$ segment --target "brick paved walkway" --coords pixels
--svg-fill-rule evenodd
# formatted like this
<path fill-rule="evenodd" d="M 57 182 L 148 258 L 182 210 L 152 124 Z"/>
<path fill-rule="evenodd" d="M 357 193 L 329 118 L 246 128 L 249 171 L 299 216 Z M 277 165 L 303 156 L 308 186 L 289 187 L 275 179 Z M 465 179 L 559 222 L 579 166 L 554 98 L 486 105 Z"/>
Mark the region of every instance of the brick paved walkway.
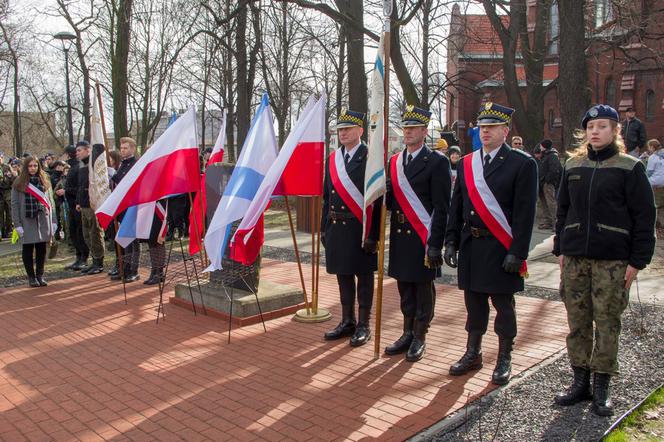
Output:
<path fill-rule="evenodd" d="M 96 440 L 101 439 L 184 440 L 331 440 L 375 438 L 401 440 L 428 427 L 471 400 L 491 390 L 490 377 L 497 350 L 497 339 L 490 333 L 485 344 L 485 368 L 474 375 L 454 378 L 447 375 L 448 366 L 463 354 L 465 342 L 463 297 L 455 288 L 439 286 L 435 318 L 427 340 L 428 353 L 420 363 L 411 364 L 398 357 L 373 359 L 373 345 L 351 350 L 346 342 L 324 343 L 322 333 L 338 321 L 339 310 L 335 279 L 321 272 L 321 306 L 332 308 L 333 322 L 312 325 L 293 322 L 289 316 L 268 322 L 266 334 L 259 323 L 235 331 L 230 345 L 225 342 L 227 323 L 166 304 L 166 321 L 154 324 L 157 290 L 138 284 L 129 285 L 129 305 L 123 305 L 121 287 L 100 275 L 52 282 L 48 288 L 0 290 L 0 436 L 4 440 Z M 513 355 L 515 375 L 563 348 L 566 325 L 562 303 L 518 297 L 520 335 Z M 383 345 L 399 337 L 401 329 L 395 280 L 387 279 L 385 289 Z M 261 277 L 292 284 L 298 282 L 295 264 L 265 261 Z"/>

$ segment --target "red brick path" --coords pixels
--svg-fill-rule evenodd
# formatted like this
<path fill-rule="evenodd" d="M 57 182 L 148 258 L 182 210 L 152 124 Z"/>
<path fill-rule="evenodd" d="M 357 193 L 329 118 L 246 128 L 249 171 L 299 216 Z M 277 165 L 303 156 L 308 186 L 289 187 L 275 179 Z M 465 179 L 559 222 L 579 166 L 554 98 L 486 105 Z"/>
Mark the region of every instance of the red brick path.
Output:
<path fill-rule="evenodd" d="M 166 321 L 155 325 L 156 290 L 137 283 L 129 285 L 129 304 L 124 306 L 121 287 L 100 275 L 52 282 L 46 289 L 16 288 L 0 292 L 0 436 L 4 440 L 90 440 L 127 438 L 137 440 L 333 440 L 375 438 L 400 441 L 426 428 L 472 399 L 491 390 L 490 377 L 497 350 L 497 340 L 491 332 L 485 341 L 485 368 L 472 376 L 453 378 L 446 373 L 449 365 L 462 355 L 465 343 L 463 298 L 458 291 L 446 286 L 439 286 L 435 318 L 427 340 L 427 356 L 415 365 L 397 357 L 373 359 L 373 345 L 351 350 L 346 341 L 330 343 L 322 341 L 322 333 L 338 321 L 339 309 L 335 278 L 321 272 L 321 306 L 330 308 L 335 317 L 331 323 L 302 324 L 285 317 L 268 322 L 266 334 L 259 323 L 234 331 L 231 344 L 226 344 L 227 323 L 166 304 Z M 514 353 L 515 375 L 564 347 L 566 324 L 562 303 L 518 297 L 519 335 Z M 401 326 L 395 281 L 387 279 L 385 287 L 383 346 L 400 336 Z M 296 265 L 265 260 L 261 277 L 284 283 L 298 284 Z"/>

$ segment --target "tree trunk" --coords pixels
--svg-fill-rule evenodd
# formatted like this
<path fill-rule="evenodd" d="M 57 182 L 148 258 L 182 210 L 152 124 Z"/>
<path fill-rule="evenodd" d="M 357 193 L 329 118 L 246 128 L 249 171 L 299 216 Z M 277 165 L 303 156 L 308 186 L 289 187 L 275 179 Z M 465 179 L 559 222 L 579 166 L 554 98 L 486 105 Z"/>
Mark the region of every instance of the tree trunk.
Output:
<path fill-rule="evenodd" d="M 250 86 L 247 79 L 248 73 L 247 40 L 247 8 L 245 5 L 237 16 L 237 23 L 235 43 L 236 50 L 235 55 L 237 67 L 237 110 L 236 114 L 237 118 L 237 155 L 239 156 L 242 146 L 249 129 L 251 119 L 250 114 Z"/>
<path fill-rule="evenodd" d="M 128 58 L 130 45 L 131 25 L 131 17 L 133 0 L 118 0 L 117 17 L 115 37 L 115 43 L 111 60 L 111 68 L 113 96 L 113 117 L 116 149 L 120 148 L 120 138 L 128 135 L 127 107 L 128 93 Z"/>
<path fill-rule="evenodd" d="M 587 86 L 588 82 L 588 73 L 585 52 L 585 36 L 583 30 L 585 26 L 584 13 L 586 0 L 558 0 L 559 17 L 564 18 L 560 23 L 559 73 L 558 82 L 560 106 L 560 111 L 562 118 L 563 145 L 559 147 L 564 151 L 573 146 L 574 142 L 574 132 L 577 127 L 590 103 L 590 92 Z"/>
<path fill-rule="evenodd" d="M 348 103 L 348 107 L 355 111 L 361 112 L 366 114 L 368 109 L 367 78 L 364 65 L 364 35 L 361 29 L 351 26 L 344 26 L 343 29 L 346 35 L 348 45 L 347 50 L 348 72 L 348 90 L 349 94 Z M 335 2 L 340 12 L 357 20 L 359 24 L 363 27 L 363 2 L 354 0 L 336 0 Z"/>
<path fill-rule="evenodd" d="M 429 106 L 429 71 L 428 67 L 429 55 L 430 18 L 430 14 L 432 5 L 432 0 L 427 0 L 423 2 L 422 11 L 422 66 L 421 73 L 422 77 L 421 81 L 422 87 L 422 95 L 421 102 L 427 109 Z"/>

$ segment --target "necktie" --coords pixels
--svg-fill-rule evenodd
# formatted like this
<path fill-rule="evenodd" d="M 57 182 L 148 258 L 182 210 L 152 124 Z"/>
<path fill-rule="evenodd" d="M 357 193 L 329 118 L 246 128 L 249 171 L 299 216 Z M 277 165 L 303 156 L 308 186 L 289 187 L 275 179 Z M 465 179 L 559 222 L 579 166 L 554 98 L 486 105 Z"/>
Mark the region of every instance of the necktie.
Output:
<path fill-rule="evenodd" d="M 489 165 L 491 160 L 491 156 L 488 154 L 487 153 L 484 157 L 484 167 L 485 171 L 487 169 Z"/>
<path fill-rule="evenodd" d="M 407 162 L 406 165 L 408 166 L 412 162 L 413 158 L 412 154 L 408 154 L 407 158 Z"/>
<path fill-rule="evenodd" d="M 350 156 L 347 152 L 345 155 L 345 163 L 348 164 L 350 160 Z"/>

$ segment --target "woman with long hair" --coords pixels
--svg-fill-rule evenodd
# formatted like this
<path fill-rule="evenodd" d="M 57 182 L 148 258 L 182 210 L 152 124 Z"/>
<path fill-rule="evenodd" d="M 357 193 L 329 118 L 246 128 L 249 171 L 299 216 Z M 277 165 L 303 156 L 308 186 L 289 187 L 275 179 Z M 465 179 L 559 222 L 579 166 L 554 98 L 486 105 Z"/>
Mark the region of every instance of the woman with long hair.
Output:
<path fill-rule="evenodd" d="M 22 245 L 22 258 L 31 287 L 47 286 L 47 282 L 43 278 L 47 243 L 52 242 L 57 226 L 55 219 L 55 205 L 50 181 L 37 158 L 28 155 L 23 161 L 21 171 L 13 185 L 11 196 L 12 217 Z"/>
<path fill-rule="evenodd" d="M 625 146 L 621 137 L 618 112 L 608 105 L 595 105 L 587 111 L 582 121 L 583 132 L 580 146 L 566 163 L 559 189 L 553 253 L 558 256 L 561 273 L 561 296 L 566 308 L 570 332 L 567 337 L 567 348 L 574 376 L 572 384 L 567 391 L 556 396 L 554 402 L 565 407 L 592 398 L 594 414 L 609 417 L 613 412 L 609 391 L 610 377 L 618 375 L 618 346 L 621 329 L 621 316 L 629 301 L 629 289 L 639 271 L 649 264 L 654 252 L 655 209 L 653 195 L 643 163 L 625 153 Z M 590 374 L 594 374 L 591 393 Z"/>

